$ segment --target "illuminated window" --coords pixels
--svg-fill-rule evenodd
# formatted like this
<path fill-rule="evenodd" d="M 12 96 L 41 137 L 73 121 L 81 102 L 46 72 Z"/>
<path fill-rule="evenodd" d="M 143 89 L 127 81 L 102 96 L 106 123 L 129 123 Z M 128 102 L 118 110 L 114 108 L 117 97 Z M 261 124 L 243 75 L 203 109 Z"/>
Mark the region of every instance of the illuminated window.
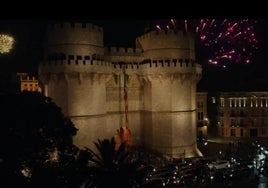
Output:
<path fill-rule="evenodd" d="M 222 98 L 220 99 L 221 105 L 221 107 L 224 107 L 224 98 Z"/>
<path fill-rule="evenodd" d="M 241 105 L 241 107 L 245 107 L 245 98 L 241 98 L 243 99 L 240 99 Z"/>
<path fill-rule="evenodd" d="M 259 99 L 255 98 L 255 107 L 258 107 L 258 100 Z"/>
<path fill-rule="evenodd" d="M 216 102 L 216 97 L 212 97 L 212 103 L 215 104 Z"/>
<path fill-rule="evenodd" d="M 230 107 L 236 107 L 235 99 L 230 99 Z"/>
<path fill-rule="evenodd" d="M 235 101 L 236 103 L 235 99 L 232 99 L 232 107 L 236 107 L 236 104 Z"/>

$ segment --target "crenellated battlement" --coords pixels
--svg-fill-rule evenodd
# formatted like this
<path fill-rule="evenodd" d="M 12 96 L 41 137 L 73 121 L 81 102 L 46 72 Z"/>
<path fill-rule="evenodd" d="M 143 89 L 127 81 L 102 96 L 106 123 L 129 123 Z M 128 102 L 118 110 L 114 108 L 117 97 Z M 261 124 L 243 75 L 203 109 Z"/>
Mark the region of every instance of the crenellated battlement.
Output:
<path fill-rule="evenodd" d="M 145 34 L 141 36 L 136 38 L 136 42 L 139 42 L 137 41 L 142 40 L 150 38 L 158 38 L 157 40 L 161 39 L 162 38 L 169 38 L 171 37 L 180 38 L 184 39 L 182 38 L 193 37 L 194 35 L 194 34 L 190 32 L 185 32 L 181 30 L 154 30 L 156 31 L 152 31 Z"/>
<path fill-rule="evenodd" d="M 53 54 L 49 54 L 46 58 L 46 60 L 50 61 L 67 60 L 76 60 L 74 61 L 79 60 L 102 60 L 103 62 L 103 56 L 99 54 L 85 55 L 77 55 L 69 54 L 67 55 L 63 53 L 51 53 Z"/>
<path fill-rule="evenodd" d="M 86 65 L 90 65 L 107 66 L 111 64 L 112 63 L 100 60 L 83 60 L 75 59 L 77 60 L 69 59 L 67 60 L 53 60 L 42 63 L 44 65 L 53 65 L 51 66 L 56 65 L 84 65 L 82 66 Z"/>
<path fill-rule="evenodd" d="M 121 55 L 123 54 L 130 55 L 141 55 L 142 51 L 140 48 L 133 48 L 117 47 L 105 47 L 105 50 L 103 51 L 107 54 L 114 55 L 122 54 Z"/>
<path fill-rule="evenodd" d="M 76 59 L 58 60 L 54 60 L 46 61 L 40 64 L 39 68 L 40 72 L 47 73 L 72 72 L 88 72 L 105 73 L 121 73 L 124 67 L 127 71 L 131 71 L 128 73 L 134 73 L 138 75 L 149 74 L 158 74 L 159 72 L 163 73 L 172 74 L 178 72 L 199 72 L 201 75 L 201 65 L 198 64 L 192 59 L 173 58 L 175 59 L 146 59 L 140 62 L 110 62 L 101 60 L 85 59 Z"/>
<path fill-rule="evenodd" d="M 98 60 L 72 60 L 68 59 L 70 60 L 55 60 L 43 62 L 40 64 L 39 69 L 40 73 L 52 73 L 71 72 L 87 72 L 106 73 L 110 73 L 112 68 L 113 68 L 112 63 L 104 61 Z"/>
<path fill-rule="evenodd" d="M 103 66 L 120 67 L 120 69 L 123 65 L 132 68 L 137 67 L 144 65 L 149 65 L 149 67 L 167 67 L 171 66 L 180 67 L 193 67 L 197 65 L 199 66 L 200 65 L 196 63 L 194 59 L 172 58 L 174 59 L 144 59 L 143 61 L 139 62 L 123 62 L 125 61 L 117 62 L 112 62 L 104 61 L 100 59 L 93 59 L 92 60 L 90 56 L 76 56 L 72 55 L 65 59 L 51 59 L 42 63 L 40 63 L 44 66 L 48 66 L 67 65 L 78 65 L 76 66 L 83 65 L 92 65 Z"/>
<path fill-rule="evenodd" d="M 88 32 L 94 31 L 94 32 L 98 31 L 97 32 L 103 33 L 103 28 L 99 26 L 91 24 L 92 23 L 69 23 L 66 22 L 62 23 L 57 23 L 51 24 L 48 26 L 48 30 L 64 30 L 68 29 L 67 30 L 71 29 L 76 30 L 81 30 L 79 29 L 86 30 Z"/>
<path fill-rule="evenodd" d="M 186 58 L 188 59 L 178 58 L 175 58 L 171 59 L 147 59 L 143 60 L 140 64 L 151 64 L 149 65 L 155 64 L 157 66 L 159 64 L 161 64 L 163 66 L 165 65 L 170 66 L 170 64 L 174 64 L 176 67 L 176 64 L 181 64 L 179 65 L 186 64 L 190 64 L 195 65 L 196 63 L 194 59 L 190 59 Z"/>
<path fill-rule="evenodd" d="M 141 69 L 141 73 L 139 74 L 165 74 L 184 73 L 189 73 L 194 74 L 196 73 L 201 74 L 202 69 L 200 64 L 197 64 L 194 60 L 190 59 L 184 59 L 179 58 L 175 59 L 156 59 L 150 60 L 152 59 L 146 59 L 142 62 L 140 64 Z"/>
<path fill-rule="evenodd" d="M 105 59 L 105 60 L 117 63 L 123 62 L 127 63 L 140 62 L 144 59 L 143 56 L 141 49 L 137 48 L 133 48 L 115 47 L 108 47 L 110 48 L 105 48 L 105 53 L 104 51 Z"/>
<path fill-rule="evenodd" d="M 197 68 L 198 70 L 198 74 L 201 74 L 201 65 L 197 64 L 194 60 L 188 59 L 183 59 L 179 58 L 177 59 L 155 59 L 153 60 L 149 59 L 145 59 L 144 61 L 137 63 L 138 62 L 128 63 L 112 63 L 114 69 L 121 70 L 124 68 L 129 71 L 134 72 L 139 75 L 143 75 L 145 73 L 151 74 L 166 73 L 187 72 L 188 73 L 192 72 L 195 73 Z"/>

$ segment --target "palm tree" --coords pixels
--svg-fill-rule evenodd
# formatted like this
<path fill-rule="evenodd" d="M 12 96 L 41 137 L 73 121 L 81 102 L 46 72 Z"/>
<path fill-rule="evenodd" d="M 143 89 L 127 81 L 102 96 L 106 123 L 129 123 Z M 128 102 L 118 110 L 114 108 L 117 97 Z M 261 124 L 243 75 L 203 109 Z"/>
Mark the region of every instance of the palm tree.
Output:
<path fill-rule="evenodd" d="M 126 188 L 130 187 L 134 187 L 136 171 L 137 169 L 137 163 L 132 160 L 129 150 L 125 149 L 127 148 L 125 143 L 121 144 L 118 150 L 115 150 L 115 146 L 116 144 L 114 138 L 109 139 L 104 139 L 102 140 L 98 139 L 98 141 L 94 143 L 97 149 L 98 153 L 97 153 L 92 150 L 88 148 L 86 149 L 91 155 L 89 160 L 90 164 L 90 168 L 92 173 L 88 186 L 84 187 L 91 187 L 104 188 L 117 186 Z"/>

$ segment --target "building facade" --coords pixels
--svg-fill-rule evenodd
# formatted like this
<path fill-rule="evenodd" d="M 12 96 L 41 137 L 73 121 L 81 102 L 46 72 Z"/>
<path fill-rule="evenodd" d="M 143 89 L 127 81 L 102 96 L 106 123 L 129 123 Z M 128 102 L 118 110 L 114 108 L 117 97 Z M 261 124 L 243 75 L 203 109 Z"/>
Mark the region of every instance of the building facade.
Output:
<path fill-rule="evenodd" d="M 18 78 L 19 78 L 20 85 L 20 89 L 21 93 L 23 91 L 28 91 L 39 92 L 41 93 L 42 91 L 41 87 L 40 87 L 38 78 L 37 78 L 34 76 L 32 76 L 27 73 L 17 73 Z"/>
<path fill-rule="evenodd" d="M 207 92 L 197 92 L 196 95 L 196 100 L 197 106 L 196 110 L 197 124 L 197 137 L 198 139 L 207 138 L 208 128 L 209 124 L 209 120 L 207 112 Z"/>
<path fill-rule="evenodd" d="M 268 137 L 268 92 L 221 92 L 216 94 L 215 101 L 217 106 L 218 112 L 217 121 L 218 119 L 218 135 L 226 137 Z"/>
<path fill-rule="evenodd" d="M 43 86 L 45 95 L 51 97 L 62 110 L 65 115 L 71 119 L 79 130 L 73 141 L 80 147 L 89 147 L 94 148 L 93 142 L 99 139 L 112 137 L 121 126 L 125 124 L 126 103 L 124 97 L 127 89 L 127 109 L 128 125 L 132 135 L 132 141 L 134 145 L 144 145 L 171 157 L 188 157 L 201 155 L 196 145 L 196 86 L 202 75 L 202 67 L 195 61 L 195 43 L 193 34 L 175 30 L 152 31 L 136 38 L 136 48 L 114 47 L 105 47 L 103 41 L 103 28 L 91 24 L 73 23 L 61 23 L 48 26 L 45 55 L 46 59 L 39 64 L 39 78 Z"/>

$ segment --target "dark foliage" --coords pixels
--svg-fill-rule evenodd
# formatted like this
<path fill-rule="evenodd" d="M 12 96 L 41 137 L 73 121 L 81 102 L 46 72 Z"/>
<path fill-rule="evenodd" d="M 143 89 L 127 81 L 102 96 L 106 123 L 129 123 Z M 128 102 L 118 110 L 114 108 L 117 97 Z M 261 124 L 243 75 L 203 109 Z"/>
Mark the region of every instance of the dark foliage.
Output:
<path fill-rule="evenodd" d="M 88 157 L 73 144 L 73 138 L 77 130 L 71 121 L 62 114 L 61 110 L 50 98 L 46 97 L 39 93 L 35 92 L 25 92 L 18 94 L 1 94 L 0 99 L 0 124 L 1 128 L 0 135 L 0 187 L 4 188 L 7 187 L 40 187 L 72 187 L 82 180 L 81 173 L 87 171 L 87 161 Z"/>
<path fill-rule="evenodd" d="M 94 143 L 97 149 L 97 153 L 87 147 L 86 151 L 91 154 L 91 158 L 89 158 L 90 167 L 91 173 L 92 171 L 91 177 L 88 178 L 87 182 L 88 183 L 84 186 L 88 188 L 93 187 L 103 188 L 110 187 L 120 187 L 131 188 L 135 186 L 136 180 L 136 176 L 139 165 L 137 161 L 132 155 L 132 151 L 125 149 L 127 148 L 125 144 L 121 144 L 118 150 L 115 150 L 115 143 L 114 138 L 110 139 L 104 139 L 102 140 L 98 139 L 98 141 Z"/>

